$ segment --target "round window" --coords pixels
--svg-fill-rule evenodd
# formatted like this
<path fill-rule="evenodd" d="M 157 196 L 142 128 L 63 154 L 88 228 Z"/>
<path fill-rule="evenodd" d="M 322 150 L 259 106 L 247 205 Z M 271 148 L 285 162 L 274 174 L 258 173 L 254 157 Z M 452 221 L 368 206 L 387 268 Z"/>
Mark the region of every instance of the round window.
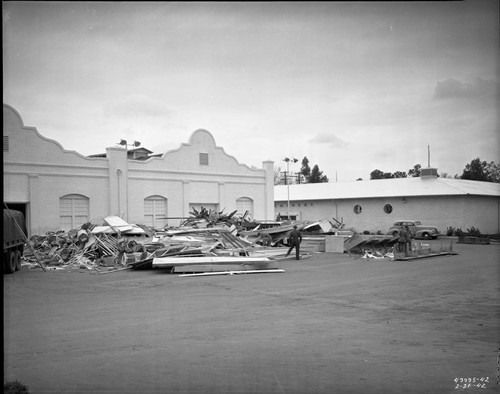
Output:
<path fill-rule="evenodd" d="M 387 214 L 390 214 L 392 212 L 393 208 L 392 208 L 391 204 L 385 204 L 384 208 L 384 212 Z"/>
<path fill-rule="evenodd" d="M 362 207 L 359 205 L 355 205 L 353 210 L 355 214 L 360 214 L 362 210 Z"/>

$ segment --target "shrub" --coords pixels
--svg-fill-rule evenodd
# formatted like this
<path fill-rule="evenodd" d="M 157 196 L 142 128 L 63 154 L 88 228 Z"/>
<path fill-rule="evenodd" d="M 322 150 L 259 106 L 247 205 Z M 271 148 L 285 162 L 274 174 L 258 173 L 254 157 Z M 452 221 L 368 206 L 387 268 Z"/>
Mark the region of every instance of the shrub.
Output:
<path fill-rule="evenodd" d="M 16 380 L 12 381 L 9 381 L 4 383 L 4 394 L 29 394 L 29 387 Z"/>
<path fill-rule="evenodd" d="M 481 232 L 480 232 L 479 228 L 476 228 L 473 226 L 472 225 L 470 229 L 467 229 L 467 232 L 472 236 L 480 237 L 481 236 Z"/>

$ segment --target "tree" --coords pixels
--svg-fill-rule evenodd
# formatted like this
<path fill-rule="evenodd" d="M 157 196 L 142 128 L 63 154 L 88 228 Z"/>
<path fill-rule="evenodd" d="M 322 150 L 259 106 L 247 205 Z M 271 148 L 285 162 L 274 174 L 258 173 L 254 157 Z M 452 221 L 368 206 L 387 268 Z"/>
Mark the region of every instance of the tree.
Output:
<path fill-rule="evenodd" d="M 487 166 L 487 170 L 490 181 L 496 183 L 500 183 L 500 167 L 493 161 L 491 161 Z"/>
<path fill-rule="evenodd" d="M 380 170 L 376 169 L 370 173 L 370 180 L 383 179 L 384 179 L 384 172 Z"/>
<path fill-rule="evenodd" d="M 420 177 L 421 175 L 421 164 L 415 164 L 413 169 L 409 169 L 408 172 L 408 176 L 415 177 Z"/>
<path fill-rule="evenodd" d="M 473 180 L 479 181 L 494 182 L 500 182 L 500 177 L 498 165 L 494 162 L 487 163 L 486 161 L 481 161 L 479 157 L 478 157 L 466 165 L 460 178 L 460 179 Z"/>
<path fill-rule="evenodd" d="M 285 184 L 284 179 L 283 175 L 282 177 L 282 172 L 281 167 L 277 166 L 279 167 L 274 167 L 274 185 L 283 185 Z"/>
<path fill-rule="evenodd" d="M 329 181 L 327 176 L 323 175 L 323 171 L 320 171 L 318 165 L 314 165 L 309 178 L 309 183 L 326 183 Z"/>
<path fill-rule="evenodd" d="M 299 173 L 297 179 L 300 177 L 300 183 L 326 183 L 329 181 L 327 176 L 322 173 L 319 169 L 318 165 L 315 165 L 312 170 L 309 165 L 309 161 L 307 157 L 304 157 L 302 161 L 302 166 Z"/>
<path fill-rule="evenodd" d="M 304 157 L 302 161 L 302 166 L 300 170 L 300 174 L 302 174 L 304 178 L 305 183 L 308 183 L 311 175 L 311 170 L 309 166 L 309 161 L 307 157 Z"/>
<path fill-rule="evenodd" d="M 407 176 L 406 172 L 397 171 L 393 174 L 394 176 L 394 178 L 406 178 Z"/>

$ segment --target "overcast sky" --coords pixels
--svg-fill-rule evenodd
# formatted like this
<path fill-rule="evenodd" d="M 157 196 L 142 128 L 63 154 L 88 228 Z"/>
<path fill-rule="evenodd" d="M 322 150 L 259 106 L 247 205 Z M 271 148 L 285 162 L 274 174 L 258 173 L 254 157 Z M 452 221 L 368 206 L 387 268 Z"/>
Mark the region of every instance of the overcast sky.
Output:
<path fill-rule="evenodd" d="M 271 160 L 285 169 L 284 156 L 300 159 L 290 170 L 299 171 L 301 159 L 307 155 L 311 168 L 316 164 L 333 181 L 367 180 L 375 168 L 385 172 L 406 171 L 418 163 L 427 166 L 427 145 L 431 146 L 431 165 L 452 176 L 459 173 L 473 158 L 499 163 L 499 12 L 497 0 L 442 1 L 438 2 L 219 2 L 3 2 L 3 102 L 16 108 L 27 126 L 34 126 L 44 136 L 58 141 L 64 148 L 86 155 L 102 152 L 122 139 L 137 140 L 156 154 L 180 147 L 196 129 L 210 130 L 217 144 L 241 163 L 260 168 L 263 160 Z"/>

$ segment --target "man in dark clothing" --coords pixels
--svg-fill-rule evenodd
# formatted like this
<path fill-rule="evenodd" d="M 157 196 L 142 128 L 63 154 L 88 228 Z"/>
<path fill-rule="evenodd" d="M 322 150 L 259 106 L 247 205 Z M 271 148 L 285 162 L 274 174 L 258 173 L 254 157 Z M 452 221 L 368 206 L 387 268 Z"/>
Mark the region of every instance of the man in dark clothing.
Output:
<path fill-rule="evenodd" d="M 402 226 L 400 227 L 399 228 L 399 237 L 397 242 L 398 248 L 397 248 L 399 252 L 406 253 L 407 249 L 408 235 L 406 229 Z"/>
<path fill-rule="evenodd" d="M 408 226 L 405 226 L 406 237 L 407 245 L 406 247 L 407 251 L 411 251 L 412 249 L 412 242 L 413 234 Z"/>
<path fill-rule="evenodd" d="M 290 246 L 288 251 L 286 255 L 287 256 L 290 254 L 294 247 L 295 247 L 296 251 L 296 259 L 299 260 L 300 246 L 301 240 L 302 242 L 302 237 L 300 231 L 298 230 L 296 225 L 294 225 L 292 230 L 289 236 L 289 242 Z"/>

